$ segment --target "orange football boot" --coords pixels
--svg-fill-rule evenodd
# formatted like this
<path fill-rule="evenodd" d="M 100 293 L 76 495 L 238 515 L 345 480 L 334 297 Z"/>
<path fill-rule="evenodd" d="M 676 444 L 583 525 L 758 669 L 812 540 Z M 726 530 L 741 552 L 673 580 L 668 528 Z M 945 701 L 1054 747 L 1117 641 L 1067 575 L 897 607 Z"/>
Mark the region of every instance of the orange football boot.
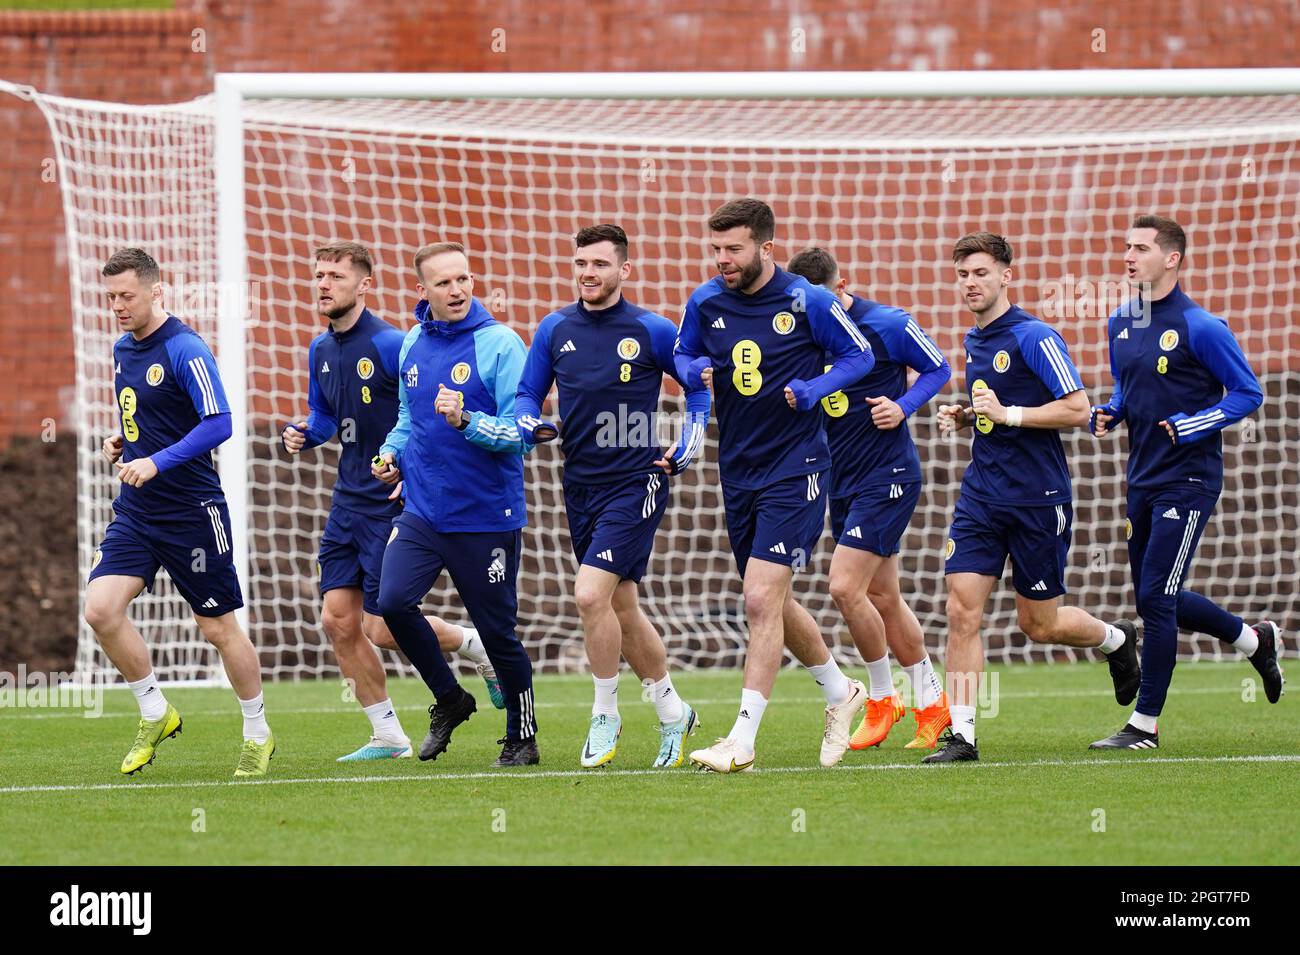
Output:
<path fill-rule="evenodd" d="M 904 746 L 907 748 L 934 749 L 941 732 L 952 724 L 947 694 L 942 692 L 939 701 L 925 708 L 913 708 L 913 713 L 917 721 L 917 730 L 915 738 Z"/>
<path fill-rule="evenodd" d="M 849 747 L 854 750 L 861 750 L 880 745 L 884 741 L 892 727 L 903 719 L 907 710 L 899 696 L 895 694 L 888 698 L 880 700 L 869 699 L 866 704 L 864 717 L 850 738 Z"/>

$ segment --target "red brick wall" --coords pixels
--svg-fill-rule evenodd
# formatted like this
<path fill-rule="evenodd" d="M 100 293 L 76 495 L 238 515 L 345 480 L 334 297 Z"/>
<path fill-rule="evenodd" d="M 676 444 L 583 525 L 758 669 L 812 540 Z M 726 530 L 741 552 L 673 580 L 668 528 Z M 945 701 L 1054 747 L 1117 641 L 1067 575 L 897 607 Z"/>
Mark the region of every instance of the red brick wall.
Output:
<path fill-rule="evenodd" d="M 907 5 L 853 3 L 842 0 L 591 0 L 584 5 L 550 0 L 483 0 L 427 5 L 389 0 L 238 2 L 231 0 L 178 0 L 175 11 L 57 13 L 0 11 L 0 77 L 60 95 L 136 103 L 179 101 L 210 91 L 213 74 L 222 71 L 433 71 L 903 69 L 1031 69 L 1291 66 L 1300 62 L 1300 10 L 1294 0 L 1272 0 L 1226 5 L 1209 0 L 1126 8 L 1083 0 L 1031 12 L 990 0 L 915 0 Z M 65 419 L 73 377 L 64 227 L 57 183 L 42 181 L 43 161 L 54 153 L 48 132 L 33 105 L 1 95 L 0 262 L 7 307 L 0 311 L 0 440 L 39 433 L 44 418 Z M 1095 52 L 1098 30 L 1104 30 L 1104 52 Z"/>

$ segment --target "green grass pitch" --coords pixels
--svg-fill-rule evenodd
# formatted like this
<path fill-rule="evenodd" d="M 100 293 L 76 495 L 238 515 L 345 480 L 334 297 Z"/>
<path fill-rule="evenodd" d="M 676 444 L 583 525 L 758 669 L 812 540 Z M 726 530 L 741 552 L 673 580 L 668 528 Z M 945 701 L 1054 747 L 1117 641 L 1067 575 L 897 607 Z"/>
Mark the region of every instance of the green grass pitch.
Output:
<path fill-rule="evenodd" d="M 410 760 L 339 764 L 333 759 L 363 743 L 369 727 L 335 682 L 269 684 L 265 696 L 279 748 L 266 781 L 233 783 L 241 723 L 229 691 L 203 688 L 169 690 L 185 721 L 184 734 L 161 745 L 156 763 L 129 779 L 116 770 L 135 733 L 136 705 L 125 690 L 108 692 L 102 718 L 88 719 L 73 710 L 11 709 L 0 716 L 7 745 L 0 749 L 0 864 L 826 864 L 1297 864 L 1300 856 L 1300 700 L 1243 701 L 1243 682 L 1255 676 L 1247 664 L 1180 665 L 1161 725 L 1162 748 L 1155 753 L 1096 754 L 1085 745 L 1122 725 L 1104 664 L 999 666 L 996 716 L 980 716 L 980 764 L 919 766 L 920 753 L 903 749 L 913 724 L 910 714 L 879 750 L 850 754 L 836 770 L 818 768 L 822 706 L 809 677 L 798 670 L 781 673 L 759 737 L 757 771 L 730 777 L 648 769 L 658 747 L 655 717 L 631 675 L 622 678 L 623 737 L 612 766 L 585 772 L 576 765 L 589 713 L 590 680 L 583 676 L 541 677 L 536 681 L 542 766 L 509 772 L 490 771 L 504 723 L 477 678 L 463 681 L 479 698 L 479 711 L 434 764 Z M 680 673 L 675 682 L 705 722 L 689 746 L 706 745 L 731 727 L 741 683 L 738 671 Z M 417 742 L 427 729 L 424 685 L 405 679 L 389 684 L 407 730 Z"/>

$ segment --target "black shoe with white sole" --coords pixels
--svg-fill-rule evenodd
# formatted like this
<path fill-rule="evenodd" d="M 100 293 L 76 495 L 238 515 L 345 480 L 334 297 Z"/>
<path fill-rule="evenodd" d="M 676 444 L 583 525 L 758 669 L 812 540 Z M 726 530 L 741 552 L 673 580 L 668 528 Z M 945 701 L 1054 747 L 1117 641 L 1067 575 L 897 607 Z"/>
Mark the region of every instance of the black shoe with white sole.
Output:
<path fill-rule="evenodd" d="M 1259 637 L 1259 645 L 1255 653 L 1248 658 L 1263 680 L 1266 697 L 1270 703 L 1277 703 L 1282 694 L 1285 681 L 1277 659 L 1282 651 L 1280 627 L 1272 621 L 1267 620 L 1256 623 L 1253 628 Z"/>
<path fill-rule="evenodd" d="M 1127 723 L 1124 728 L 1110 737 L 1090 743 L 1088 749 L 1126 749 L 1131 750 L 1154 749 L 1158 748 L 1158 733 L 1150 733 L 1137 728 Z"/>

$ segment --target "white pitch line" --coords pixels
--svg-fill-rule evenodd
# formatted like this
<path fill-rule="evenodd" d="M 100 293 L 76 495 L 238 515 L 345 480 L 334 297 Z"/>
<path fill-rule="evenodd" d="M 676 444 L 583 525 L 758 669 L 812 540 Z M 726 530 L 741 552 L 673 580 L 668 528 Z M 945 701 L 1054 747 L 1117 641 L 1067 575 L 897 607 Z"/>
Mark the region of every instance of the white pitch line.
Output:
<path fill-rule="evenodd" d="M 51 712 L 29 712 L 20 707 L 0 707 L 0 717 L 31 720 L 67 718 L 122 718 L 139 719 L 138 710 L 103 712 L 97 717 L 84 717 L 85 709 L 61 708 Z M 1109 689 L 1090 690 L 1026 691 L 999 691 L 997 699 L 1113 698 L 1113 691 Z M 325 714 L 353 714 L 360 706 L 339 705 L 333 706 L 287 708 L 271 707 L 267 715 L 290 714 L 316 715 Z M 1170 688 L 1169 696 L 1213 695 L 1238 696 L 1238 690 L 1230 686 L 1220 687 Z M 590 701 L 539 701 L 534 704 L 536 708 L 547 709 L 590 708 Z M 767 705 L 788 704 L 825 706 L 822 697 L 781 697 L 770 700 Z M 236 716 L 234 705 L 221 709 L 198 710 L 186 709 L 181 716 Z M 704 706 L 737 704 L 738 696 L 716 699 L 690 699 L 692 705 Z M 396 705 L 398 711 L 426 711 L 428 703 Z M 622 704 L 651 704 L 638 699 L 621 700 Z"/>
<path fill-rule="evenodd" d="M 428 775 L 397 775 L 272 779 L 145 783 L 130 782 L 74 785 L 19 786 L 0 788 L 0 794 L 214 788 L 253 786 L 390 783 L 423 783 L 507 779 L 533 780 L 577 778 L 593 780 L 637 776 L 682 777 L 689 774 L 650 769 L 624 770 L 597 769 L 584 770 L 517 772 L 483 772 Z M 970 768 L 1129 767 L 1156 764 L 1257 763 L 1283 763 L 1300 762 L 1300 754 L 1272 754 L 1266 755 L 1203 757 L 1156 757 L 1138 756 L 1125 760 L 1108 759 L 977 762 Z M 743 776 L 814 773 L 830 774 L 851 771 L 925 770 L 940 773 L 945 770 L 924 766 L 919 761 L 903 763 L 842 765 L 832 769 L 811 766 L 771 767 L 746 771 Z"/>

